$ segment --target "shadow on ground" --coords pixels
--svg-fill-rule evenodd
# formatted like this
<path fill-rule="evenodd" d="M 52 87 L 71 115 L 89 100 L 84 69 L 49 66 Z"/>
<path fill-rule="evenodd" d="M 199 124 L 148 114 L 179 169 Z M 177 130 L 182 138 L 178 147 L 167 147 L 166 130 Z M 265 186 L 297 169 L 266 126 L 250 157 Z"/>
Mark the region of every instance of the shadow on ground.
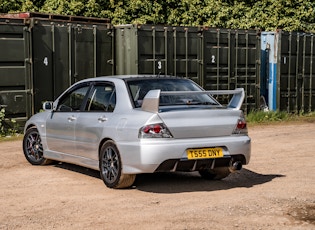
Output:
<path fill-rule="evenodd" d="M 265 175 L 254 172 L 243 168 L 242 170 L 232 174 L 226 178 L 222 180 L 217 181 L 211 180 L 206 180 L 200 177 L 197 172 L 191 173 L 166 173 L 146 174 L 138 175 L 136 180 L 135 185 L 138 190 L 149 192 L 158 193 L 179 193 L 184 192 L 207 191 L 214 191 L 231 189 L 236 188 L 249 188 L 258 185 L 270 182 L 275 178 L 280 177 L 284 177 L 284 175 L 272 174 Z"/>
<path fill-rule="evenodd" d="M 59 162 L 61 163 L 57 163 L 59 164 L 54 165 L 55 167 L 65 169 L 70 171 L 79 173 L 92 177 L 100 179 L 100 175 L 99 171 L 91 169 L 76 165 L 72 165 L 74 164 Z"/>
<path fill-rule="evenodd" d="M 157 193 L 180 193 L 185 192 L 208 191 L 214 191 L 231 189 L 236 188 L 249 188 L 258 185 L 270 182 L 275 178 L 284 177 L 284 175 L 276 174 L 269 174 L 265 175 L 254 172 L 244 168 L 243 169 L 235 173 L 220 181 L 206 180 L 200 177 L 197 172 L 188 173 L 184 172 L 167 172 L 163 173 L 143 174 L 138 174 L 132 189 L 136 189 L 141 191 Z M 98 171 L 75 165 L 66 163 L 59 163 L 54 166 L 57 167 L 79 173 L 92 177 L 101 179 Z"/>

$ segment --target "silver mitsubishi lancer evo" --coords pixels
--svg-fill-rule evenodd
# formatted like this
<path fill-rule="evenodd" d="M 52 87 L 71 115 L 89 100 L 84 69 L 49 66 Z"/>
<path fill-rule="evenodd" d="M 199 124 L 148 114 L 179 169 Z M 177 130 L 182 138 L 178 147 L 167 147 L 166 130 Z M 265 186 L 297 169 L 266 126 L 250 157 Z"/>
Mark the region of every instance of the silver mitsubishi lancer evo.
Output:
<path fill-rule="evenodd" d="M 32 165 L 45 165 L 53 161 L 70 163 L 101 171 L 100 175 L 106 186 L 110 188 L 124 188 L 132 186 L 136 178 L 136 174 L 166 171 L 198 171 L 203 178 L 217 180 L 227 177 L 230 173 L 241 169 L 243 165 L 248 164 L 250 159 L 251 143 L 241 106 L 245 97 L 243 89 L 212 91 L 206 91 L 191 80 L 172 76 L 165 76 L 127 75 L 125 76 L 110 76 L 87 79 L 77 82 L 60 95 L 54 102 L 44 102 L 43 107 L 44 111 L 33 116 L 27 121 L 24 129 L 23 150 L 26 158 Z M 227 105 L 222 105 L 213 97 L 220 94 L 229 95 L 230 99 Z"/>

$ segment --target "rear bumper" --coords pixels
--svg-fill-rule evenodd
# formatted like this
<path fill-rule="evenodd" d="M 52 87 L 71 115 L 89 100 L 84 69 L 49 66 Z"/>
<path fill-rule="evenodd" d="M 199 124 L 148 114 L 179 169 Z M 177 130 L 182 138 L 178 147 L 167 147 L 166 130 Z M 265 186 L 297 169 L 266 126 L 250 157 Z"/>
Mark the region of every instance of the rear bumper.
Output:
<path fill-rule="evenodd" d="M 251 139 L 247 136 L 230 136 L 228 137 L 205 138 L 185 139 L 141 139 L 136 142 L 121 142 L 117 143 L 122 159 L 123 169 L 123 173 L 129 174 L 150 173 L 157 171 L 174 171 L 175 161 L 180 163 L 181 167 L 176 166 L 175 171 L 191 171 L 198 170 L 198 167 L 193 167 L 195 166 L 207 164 L 214 164 L 214 167 L 225 166 L 232 158 L 242 162 L 244 165 L 249 163 L 251 152 Z M 215 159 L 215 163 L 213 163 L 213 159 L 203 159 L 197 160 L 188 160 L 186 153 L 186 149 L 191 148 L 205 148 L 208 147 L 221 147 L 223 150 L 224 157 Z"/>
<path fill-rule="evenodd" d="M 244 155 L 234 155 L 232 156 L 226 156 L 222 158 L 208 159 L 189 160 L 187 159 L 172 159 L 164 161 L 155 171 L 157 172 L 166 171 L 188 171 L 193 172 L 191 171 L 196 171 L 207 168 L 212 168 L 210 169 L 221 167 L 231 167 L 232 163 L 230 162 L 240 162 L 244 165 L 245 159 Z"/>

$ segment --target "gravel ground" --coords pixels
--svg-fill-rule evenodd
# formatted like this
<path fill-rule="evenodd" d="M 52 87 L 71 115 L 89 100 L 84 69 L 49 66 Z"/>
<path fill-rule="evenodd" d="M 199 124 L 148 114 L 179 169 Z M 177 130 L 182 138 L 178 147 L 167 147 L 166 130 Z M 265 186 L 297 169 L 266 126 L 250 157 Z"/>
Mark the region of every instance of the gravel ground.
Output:
<path fill-rule="evenodd" d="M 249 127 L 249 133 L 252 139 L 252 156 L 250 164 L 245 166 L 242 170 L 221 181 L 205 181 L 196 173 L 163 173 L 138 175 L 135 184 L 131 189 L 115 190 L 106 188 L 99 176 L 99 172 L 69 164 L 60 164 L 45 166 L 32 166 L 24 159 L 21 140 L 0 142 L 0 229 L 139 229 L 315 229 L 315 122 L 302 122 L 272 125 Z"/>

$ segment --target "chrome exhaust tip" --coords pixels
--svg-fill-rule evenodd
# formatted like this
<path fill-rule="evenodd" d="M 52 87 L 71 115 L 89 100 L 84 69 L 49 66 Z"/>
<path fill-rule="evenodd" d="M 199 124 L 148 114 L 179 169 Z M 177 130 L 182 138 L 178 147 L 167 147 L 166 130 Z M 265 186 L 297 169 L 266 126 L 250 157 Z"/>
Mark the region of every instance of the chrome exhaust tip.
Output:
<path fill-rule="evenodd" d="M 236 162 L 231 161 L 230 163 L 230 167 L 229 168 L 230 172 L 233 172 L 238 171 L 242 169 L 242 163 L 239 161 L 234 161 Z"/>

